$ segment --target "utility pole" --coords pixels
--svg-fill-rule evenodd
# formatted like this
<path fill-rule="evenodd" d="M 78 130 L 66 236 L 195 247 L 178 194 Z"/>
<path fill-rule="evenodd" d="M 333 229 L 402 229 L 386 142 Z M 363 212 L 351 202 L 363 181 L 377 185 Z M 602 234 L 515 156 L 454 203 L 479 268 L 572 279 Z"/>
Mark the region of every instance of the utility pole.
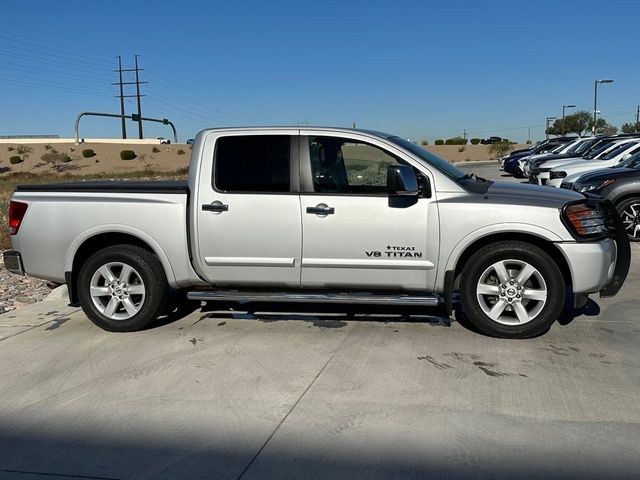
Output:
<path fill-rule="evenodd" d="M 115 97 L 120 97 L 121 124 L 122 134 L 122 138 L 125 139 L 127 138 L 125 116 L 124 95 L 123 84 L 122 71 L 121 56 L 118 56 L 118 70 L 116 70 L 119 74 L 119 82 L 115 83 L 112 83 L 112 85 L 119 85 L 119 90 L 120 94 Z"/>
<path fill-rule="evenodd" d="M 143 139 L 143 126 L 141 109 L 140 88 L 139 74 L 138 61 L 138 53 L 135 56 L 135 70 L 136 86 L 137 104 L 138 116 L 139 120 L 138 127 L 139 135 L 139 139 Z"/>
<path fill-rule="evenodd" d="M 140 94 L 140 84 L 149 83 L 145 81 L 140 81 L 139 72 L 143 70 L 138 65 L 138 59 L 139 55 L 135 54 L 135 68 L 129 69 L 123 69 L 120 65 L 120 56 L 119 59 L 119 64 L 120 82 L 115 84 L 120 84 L 121 111 L 124 116 L 124 98 L 135 97 L 137 100 L 137 114 L 132 116 L 132 120 L 138 122 L 138 135 L 141 140 L 143 137 L 142 115 L 141 110 L 141 97 L 145 96 Z M 136 95 L 125 95 L 123 92 L 123 85 L 136 85 Z M 122 81 L 122 72 L 135 72 L 135 81 L 129 82 Z M 121 117 L 123 124 L 123 138 L 126 138 L 126 133 L 124 130 L 124 117 Z"/>
<path fill-rule="evenodd" d="M 463 139 L 465 139 L 466 141 L 467 137 L 467 133 L 465 128 L 463 131 Z"/>
<path fill-rule="evenodd" d="M 637 106 L 636 117 L 636 123 L 640 123 L 640 105 Z"/>

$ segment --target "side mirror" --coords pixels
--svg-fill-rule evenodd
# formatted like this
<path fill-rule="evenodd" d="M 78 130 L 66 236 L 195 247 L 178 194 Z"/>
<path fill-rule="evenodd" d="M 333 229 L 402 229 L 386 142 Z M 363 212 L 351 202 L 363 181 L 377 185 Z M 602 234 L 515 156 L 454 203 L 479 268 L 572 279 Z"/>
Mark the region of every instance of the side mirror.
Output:
<path fill-rule="evenodd" d="M 387 190 L 390 195 L 407 196 L 417 196 L 419 192 L 417 177 L 412 167 L 405 165 L 393 165 L 388 167 L 387 172 Z"/>

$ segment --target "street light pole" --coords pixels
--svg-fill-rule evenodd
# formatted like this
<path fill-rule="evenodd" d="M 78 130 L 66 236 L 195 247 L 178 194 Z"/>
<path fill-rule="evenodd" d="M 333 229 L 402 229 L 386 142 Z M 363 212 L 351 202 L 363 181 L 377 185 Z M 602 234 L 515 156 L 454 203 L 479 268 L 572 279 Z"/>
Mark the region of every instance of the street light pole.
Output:
<path fill-rule="evenodd" d="M 546 117 L 546 127 L 545 132 L 546 138 L 548 141 L 549 135 L 547 132 L 549 128 L 549 125 L 550 121 L 555 120 L 556 120 L 556 117 Z"/>
<path fill-rule="evenodd" d="M 592 135 L 596 136 L 595 135 L 596 130 L 597 112 L 597 102 L 598 88 L 598 84 L 613 83 L 613 80 L 609 79 L 607 80 L 595 80 L 594 85 L 594 101 L 593 116 Z"/>
<path fill-rule="evenodd" d="M 568 108 L 574 108 L 577 106 L 575 105 L 563 105 L 562 108 L 562 136 L 566 135 L 565 134 L 565 109 Z"/>

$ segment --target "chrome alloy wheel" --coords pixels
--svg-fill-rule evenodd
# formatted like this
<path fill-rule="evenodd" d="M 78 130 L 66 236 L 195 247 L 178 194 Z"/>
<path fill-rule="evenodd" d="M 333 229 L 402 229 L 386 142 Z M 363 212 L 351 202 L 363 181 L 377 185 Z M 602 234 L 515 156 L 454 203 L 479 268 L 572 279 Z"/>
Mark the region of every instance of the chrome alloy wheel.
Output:
<path fill-rule="evenodd" d="M 537 269 L 528 263 L 520 260 L 510 259 L 496 262 L 487 268 L 480 277 L 476 288 L 477 300 L 484 313 L 493 320 L 503 325 L 521 325 L 532 321 L 543 309 L 547 301 L 547 287 L 543 277 Z"/>
<path fill-rule="evenodd" d="M 102 266 L 93 274 L 90 284 L 90 295 L 93 303 L 100 313 L 113 320 L 126 320 L 138 313 L 144 304 L 145 294 L 145 286 L 139 273 L 131 266 L 121 262 L 111 262 Z"/>
<path fill-rule="evenodd" d="M 620 216 L 628 236 L 635 239 L 640 239 L 640 203 L 631 203 L 622 211 Z"/>

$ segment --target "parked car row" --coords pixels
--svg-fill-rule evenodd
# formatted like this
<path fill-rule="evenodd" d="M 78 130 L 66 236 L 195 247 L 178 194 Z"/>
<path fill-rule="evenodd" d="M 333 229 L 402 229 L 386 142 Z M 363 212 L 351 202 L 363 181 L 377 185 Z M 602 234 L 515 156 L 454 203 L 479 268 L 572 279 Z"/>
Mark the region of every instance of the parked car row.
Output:
<path fill-rule="evenodd" d="M 630 241 L 640 241 L 640 134 L 625 134 L 610 136 L 597 136 L 582 138 L 554 138 L 539 143 L 526 150 L 515 152 L 499 160 L 505 172 L 510 173 L 517 177 L 528 177 L 529 183 L 572 190 L 591 196 L 596 195 L 612 202 L 621 218 Z"/>

